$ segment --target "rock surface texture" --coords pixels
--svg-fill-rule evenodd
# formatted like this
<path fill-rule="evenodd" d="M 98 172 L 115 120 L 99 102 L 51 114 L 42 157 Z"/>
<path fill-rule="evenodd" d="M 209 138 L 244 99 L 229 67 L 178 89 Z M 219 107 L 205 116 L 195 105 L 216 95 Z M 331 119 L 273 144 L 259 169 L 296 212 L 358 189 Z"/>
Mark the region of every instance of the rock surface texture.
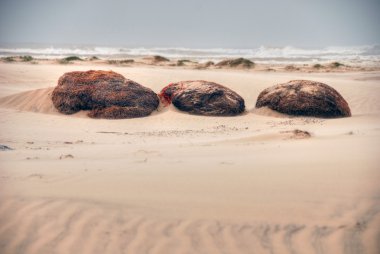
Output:
<path fill-rule="evenodd" d="M 268 88 L 261 92 L 257 99 L 256 106 L 257 108 L 264 107 L 268 107 L 273 110 L 283 113 L 291 115 L 310 116 L 330 118 L 345 117 L 351 116 L 351 112 L 347 102 L 345 100 L 335 89 L 323 83 L 305 80 L 294 80 L 287 83 L 276 85 Z"/>
<path fill-rule="evenodd" d="M 168 104 L 173 103 L 174 106 L 180 110 L 199 115 L 220 116 L 233 116 L 242 113 L 245 109 L 244 99 L 235 92 L 217 83 L 199 80 L 200 81 L 184 81 L 170 84 L 161 90 L 160 96 L 164 102 Z"/>
<path fill-rule="evenodd" d="M 66 73 L 58 79 L 58 84 L 52 94 L 52 100 L 54 105 L 60 113 L 68 114 L 72 114 L 82 110 L 91 110 L 88 114 L 90 117 L 99 118 L 117 119 L 141 117 L 151 114 L 159 105 L 159 98 L 152 90 L 124 77 L 117 73 L 110 71 L 97 71 L 92 70 L 84 72 L 78 71 Z"/>

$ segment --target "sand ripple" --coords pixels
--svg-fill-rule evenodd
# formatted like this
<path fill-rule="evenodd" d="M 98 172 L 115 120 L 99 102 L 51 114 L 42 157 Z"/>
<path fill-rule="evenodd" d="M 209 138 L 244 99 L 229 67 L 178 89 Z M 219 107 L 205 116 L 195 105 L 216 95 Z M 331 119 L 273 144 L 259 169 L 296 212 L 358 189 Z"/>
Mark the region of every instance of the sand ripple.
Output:
<path fill-rule="evenodd" d="M 307 225 L 294 223 L 276 224 L 261 222 L 237 223 L 217 220 L 185 219 L 163 219 L 130 213 L 127 208 L 108 204 L 100 204 L 88 201 L 80 201 L 61 199 L 47 199 L 29 200 L 18 198 L 10 198 L 4 200 L 0 206 L 0 253 L 6 254 L 25 253 L 156 253 L 289 253 L 293 254 L 302 253 L 376 253 L 377 246 L 368 243 L 375 242 L 380 233 L 380 228 L 367 230 L 369 224 L 379 222 L 380 216 L 380 206 L 375 206 L 369 209 L 358 222 L 351 225 Z"/>

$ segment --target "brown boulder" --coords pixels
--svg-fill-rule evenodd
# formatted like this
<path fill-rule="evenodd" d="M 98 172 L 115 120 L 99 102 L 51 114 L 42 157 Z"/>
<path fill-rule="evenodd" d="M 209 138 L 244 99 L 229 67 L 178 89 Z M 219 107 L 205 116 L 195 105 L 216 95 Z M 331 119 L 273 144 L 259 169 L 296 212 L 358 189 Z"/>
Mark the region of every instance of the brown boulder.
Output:
<path fill-rule="evenodd" d="M 158 97 L 152 90 L 124 77 L 117 73 L 110 71 L 97 71 L 91 70 L 86 72 L 78 71 L 66 73 L 58 79 L 58 84 L 52 94 L 52 100 L 54 105 L 60 113 L 68 114 L 72 114 L 82 110 L 90 110 L 88 116 L 96 118 L 106 118 L 113 119 L 130 118 L 147 116 L 158 107 L 159 103 Z"/>
<path fill-rule="evenodd" d="M 333 88 L 323 83 L 305 80 L 294 80 L 287 83 L 276 85 L 268 88 L 261 92 L 256 103 L 256 108 L 264 107 L 268 107 L 279 112 L 291 115 L 297 115 L 321 117 L 331 118 L 340 117 L 346 117 L 351 116 L 350 108 L 342 96 Z"/>
<path fill-rule="evenodd" d="M 219 84 L 213 82 L 203 81 L 184 81 L 170 84 L 161 90 L 160 96 L 164 102 L 169 104 L 171 103 L 180 110 L 199 115 L 220 116 L 231 116 L 239 114 L 243 112 L 245 108 L 244 99 L 239 95 L 233 91 Z"/>

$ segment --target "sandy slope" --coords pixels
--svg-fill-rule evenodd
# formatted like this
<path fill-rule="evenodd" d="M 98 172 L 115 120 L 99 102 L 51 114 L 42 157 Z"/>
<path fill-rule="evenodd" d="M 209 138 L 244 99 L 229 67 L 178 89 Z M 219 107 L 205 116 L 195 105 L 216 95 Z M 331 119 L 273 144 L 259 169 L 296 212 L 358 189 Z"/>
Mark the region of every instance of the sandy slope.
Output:
<path fill-rule="evenodd" d="M 52 106 L 49 97 L 52 87 L 62 73 L 72 70 L 88 70 L 91 66 L 0 64 L 0 144 L 9 146 L 15 150 L 0 152 L 0 253 L 378 253 L 380 249 L 380 173 L 378 152 L 380 143 L 380 92 L 379 73 L 302 74 L 292 73 L 251 73 L 240 71 L 212 71 L 174 70 L 154 68 L 111 68 L 157 91 L 170 82 L 192 79 L 204 79 L 219 82 L 232 88 L 245 98 L 249 112 L 239 117 L 203 117 L 184 114 L 172 108 L 164 108 L 147 118 L 124 120 L 96 120 L 87 118 L 84 113 L 68 116 L 59 115 Z M 299 78 L 305 78 L 324 82 L 334 87 L 346 98 L 352 109 L 353 117 L 344 119 L 289 118 L 267 110 L 252 110 L 257 96 L 266 86 Z M 311 132 L 311 138 L 295 134 L 296 129 Z"/>

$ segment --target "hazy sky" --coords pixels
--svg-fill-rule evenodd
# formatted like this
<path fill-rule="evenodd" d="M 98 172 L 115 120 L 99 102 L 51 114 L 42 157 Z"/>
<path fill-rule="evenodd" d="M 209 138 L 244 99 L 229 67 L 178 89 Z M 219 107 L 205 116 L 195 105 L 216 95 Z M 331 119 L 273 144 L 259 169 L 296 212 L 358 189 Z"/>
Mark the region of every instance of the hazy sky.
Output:
<path fill-rule="evenodd" d="M 271 46 L 284 46 L 289 45 L 301 47 L 344 46 L 372 44 L 380 44 L 380 0 L 186 0 L 31 0 L 0 0 L 0 43 L 90 44 L 99 45 L 114 45 L 135 47 L 142 46 L 162 46 L 207 48 L 211 47 L 250 48 L 262 45 Z"/>

